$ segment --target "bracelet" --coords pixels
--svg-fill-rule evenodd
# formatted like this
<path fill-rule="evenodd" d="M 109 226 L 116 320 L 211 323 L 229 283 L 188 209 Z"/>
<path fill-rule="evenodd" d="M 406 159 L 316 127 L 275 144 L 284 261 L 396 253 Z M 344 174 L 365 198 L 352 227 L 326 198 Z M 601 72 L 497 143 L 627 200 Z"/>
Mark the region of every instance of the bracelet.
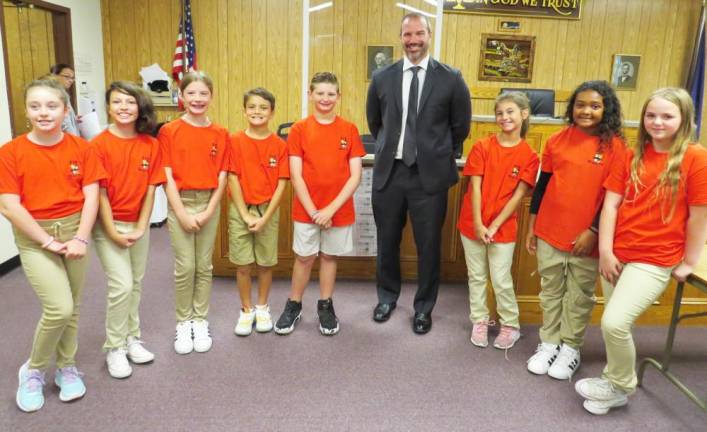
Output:
<path fill-rule="evenodd" d="M 87 246 L 88 246 L 89 243 L 88 240 L 82 238 L 78 236 L 74 236 L 73 239 L 74 240 L 76 240 L 82 243 Z"/>
<path fill-rule="evenodd" d="M 594 227 L 595 226 L 591 226 L 590 225 L 589 230 L 592 232 L 596 234 L 600 233 L 599 232 L 598 228 Z"/>
<path fill-rule="evenodd" d="M 44 249 L 45 249 L 52 244 L 55 240 L 56 239 L 52 236 L 50 236 L 46 242 L 41 245 L 41 248 Z"/>

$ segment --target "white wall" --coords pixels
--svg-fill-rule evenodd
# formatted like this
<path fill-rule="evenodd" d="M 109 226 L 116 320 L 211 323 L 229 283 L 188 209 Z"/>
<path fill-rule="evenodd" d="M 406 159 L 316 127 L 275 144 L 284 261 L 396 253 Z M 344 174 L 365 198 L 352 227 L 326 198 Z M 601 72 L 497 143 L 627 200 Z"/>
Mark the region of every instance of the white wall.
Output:
<path fill-rule="evenodd" d="M 98 114 L 102 124 L 106 124 L 105 106 L 104 102 L 105 78 L 101 21 L 100 0 L 48 0 L 48 2 L 63 6 L 71 9 L 73 49 L 77 87 L 81 82 L 86 82 L 88 89 L 96 102 Z M 6 87 L 4 58 L 0 55 L 0 144 L 7 142 L 11 139 L 9 103 Z M 0 215 L 0 264 L 17 255 L 17 250 L 15 246 L 9 222 Z M 0 47 L 3 51 L 2 42 L 0 37 Z"/>

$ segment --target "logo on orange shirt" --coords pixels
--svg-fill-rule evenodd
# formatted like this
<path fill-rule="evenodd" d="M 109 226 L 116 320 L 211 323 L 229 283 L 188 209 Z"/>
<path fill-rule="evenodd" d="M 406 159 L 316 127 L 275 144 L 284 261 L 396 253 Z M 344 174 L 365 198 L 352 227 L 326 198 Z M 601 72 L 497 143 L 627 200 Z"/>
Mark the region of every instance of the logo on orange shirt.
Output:
<path fill-rule="evenodd" d="M 211 157 L 214 158 L 216 157 L 218 153 L 218 149 L 217 144 L 218 143 L 214 142 L 211 147 L 210 154 Z"/>
<path fill-rule="evenodd" d="M 344 137 L 342 137 L 339 144 L 341 150 L 346 150 L 348 147 L 348 142 L 346 138 Z"/>
<path fill-rule="evenodd" d="M 148 171 L 150 166 L 149 160 L 147 157 L 143 157 L 140 164 L 140 170 L 144 171 Z"/>
<path fill-rule="evenodd" d="M 70 161 L 70 171 L 71 175 L 75 177 L 80 175 L 80 167 L 78 161 Z"/>
<path fill-rule="evenodd" d="M 601 152 L 597 152 L 593 157 L 591 161 L 592 163 L 597 164 L 601 164 L 603 159 L 603 155 Z"/>
<path fill-rule="evenodd" d="M 518 177 L 520 173 L 520 168 L 518 165 L 514 165 L 511 172 L 511 177 Z"/>
<path fill-rule="evenodd" d="M 270 168 L 274 168 L 277 167 L 277 159 L 274 155 L 270 155 L 268 161 L 268 165 Z"/>

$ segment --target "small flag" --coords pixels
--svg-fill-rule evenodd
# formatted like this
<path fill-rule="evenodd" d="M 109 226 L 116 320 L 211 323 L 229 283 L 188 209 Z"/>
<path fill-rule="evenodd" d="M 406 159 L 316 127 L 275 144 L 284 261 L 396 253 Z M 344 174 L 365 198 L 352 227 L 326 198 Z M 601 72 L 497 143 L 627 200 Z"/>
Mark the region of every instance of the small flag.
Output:
<path fill-rule="evenodd" d="M 183 8 L 173 61 L 172 75 L 176 82 L 180 82 L 185 73 L 197 69 L 197 56 L 191 14 L 191 9 L 190 0 L 183 0 Z"/>

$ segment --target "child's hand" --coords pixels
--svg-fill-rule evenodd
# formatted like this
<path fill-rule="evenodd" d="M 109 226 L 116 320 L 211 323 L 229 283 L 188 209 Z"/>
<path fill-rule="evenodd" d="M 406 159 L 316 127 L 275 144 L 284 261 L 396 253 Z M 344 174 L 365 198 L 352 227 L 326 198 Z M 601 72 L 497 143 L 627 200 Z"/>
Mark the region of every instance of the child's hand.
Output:
<path fill-rule="evenodd" d="M 676 267 L 672 270 L 672 275 L 677 281 L 681 282 L 685 282 L 686 278 L 693 272 L 694 267 L 687 264 L 683 261 Z"/>
<path fill-rule="evenodd" d="M 46 248 L 46 250 L 59 255 L 65 255 L 66 251 L 66 244 L 55 240 L 49 244 Z"/>
<path fill-rule="evenodd" d="M 208 221 L 212 215 L 207 212 L 208 211 L 204 211 L 198 213 L 194 215 L 194 217 L 199 228 L 200 229 L 204 226 L 205 226 Z"/>
<path fill-rule="evenodd" d="M 75 239 L 73 239 L 65 243 L 66 251 L 64 255 L 69 259 L 79 259 L 85 256 L 87 249 L 87 245 L 80 241 Z"/>
<path fill-rule="evenodd" d="M 486 240 L 485 239 L 486 244 L 491 243 L 495 240 L 493 238 L 498 231 L 498 227 L 493 224 L 491 224 L 487 229 L 486 236 L 485 234 Z"/>
<path fill-rule="evenodd" d="M 183 216 L 178 218 L 181 226 L 186 232 L 195 232 L 199 231 L 200 227 L 194 215 L 192 215 L 185 213 Z"/>
<path fill-rule="evenodd" d="M 137 230 L 134 230 L 129 233 L 124 234 L 124 236 L 129 242 L 130 240 L 130 247 L 134 244 L 144 236 L 145 230 L 139 229 L 135 229 Z"/>
<path fill-rule="evenodd" d="M 257 233 L 261 231 L 265 225 L 267 221 L 262 217 L 258 218 L 253 218 L 253 222 L 248 224 L 248 228 L 250 232 Z"/>
<path fill-rule="evenodd" d="M 134 241 L 127 237 L 127 235 L 118 233 L 118 234 L 112 237 L 111 238 L 112 241 L 120 247 L 124 249 L 128 248 L 134 244 Z"/>
<path fill-rule="evenodd" d="M 623 262 L 622 264 L 612 252 L 607 254 L 600 254 L 599 265 L 599 269 L 601 276 L 613 285 L 615 285 L 622 271 L 623 267 Z"/>
<path fill-rule="evenodd" d="M 489 241 L 487 238 L 488 228 L 482 224 L 479 224 L 474 226 L 475 233 L 478 239 L 484 243 L 488 245 Z"/>
<path fill-rule="evenodd" d="M 570 253 L 574 256 L 585 256 L 590 254 L 594 249 L 596 245 L 597 241 L 597 234 L 588 229 L 581 233 L 575 240 L 573 249 Z"/>
<path fill-rule="evenodd" d="M 527 234 L 525 243 L 526 249 L 530 255 L 534 256 L 536 254 L 537 246 L 537 237 L 534 233 L 532 229 L 529 229 Z"/>
<path fill-rule="evenodd" d="M 312 219 L 318 225 L 325 228 L 328 228 L 327 224 L 329 224 L 329 228 L 331 225 L 331 220 L 333 216 L 334 212 L 327 206 L 316 213 Z"/>

